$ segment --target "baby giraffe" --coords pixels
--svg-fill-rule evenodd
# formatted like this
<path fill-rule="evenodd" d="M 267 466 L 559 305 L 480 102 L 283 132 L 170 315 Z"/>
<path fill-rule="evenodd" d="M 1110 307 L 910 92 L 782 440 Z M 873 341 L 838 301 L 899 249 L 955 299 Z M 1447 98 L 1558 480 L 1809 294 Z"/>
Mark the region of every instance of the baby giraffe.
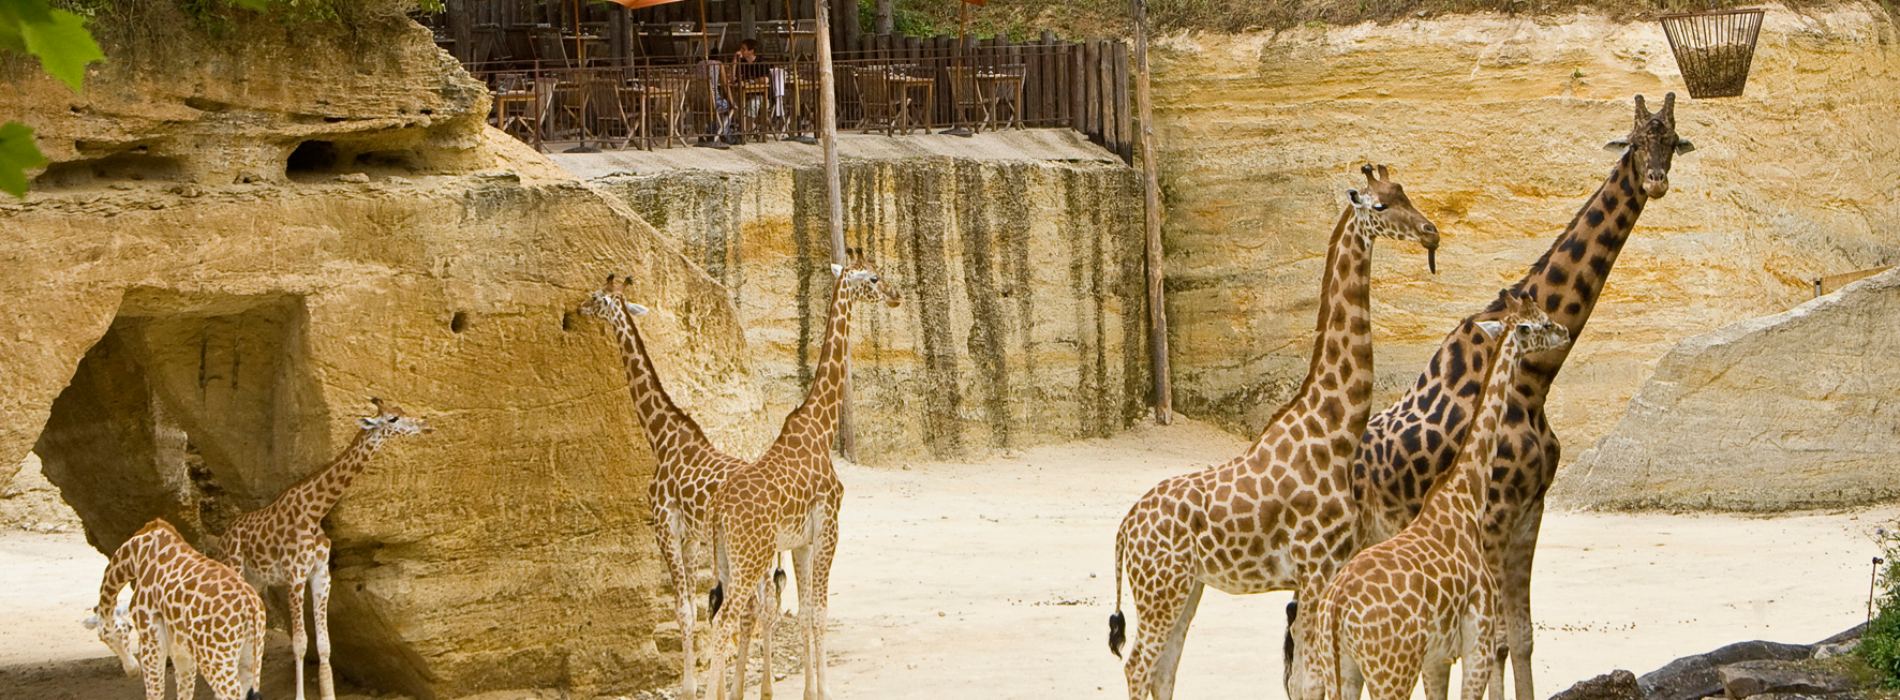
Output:
<path fill-rule="evenodd" d="M 269 505 L 238 517 L 226 532 L 211 539 L 208 548 L 222 561 L 241 572 L 262 594 L 271 586 L 288 586 L 290 619 L 289 630 L 295 661 L 296 699 L 304 699 L 304 657 L 306 649 L 303 604 L 307 587 L 311 601 L 319 664 L 321 700 L 335 700 L 327 622 L 330 580 L 329 563 L 332 543 L 322 530 L 322 519 L 331 511 L 355 477 L 366 468 L 370 459 L 387 437 L 431 431 L 424 419 L 408 416 L 394 405 L 372 397 L 378 414 L 358 420 L 359 430 L 354 440 L 331 464 L 291 486 Z"/>
<path fill-rule="evenodd" d="M 1501 343 L 1485 370 L 1479 409 L 1449 478 L 1433 486 L 1418 517 L 1396 535 L 1355 555 L 1329 584 L 1315 615 L 1315 648 L 1308 655 L 1308 681 L 1321 684 L 1324 700 L 1356 700 L 1363 685 L 1369 687 L 1371 700 L 1407 700 L 1428 662 L 1447 664 L 1461 658 L 1465 667 L 1461 696 L 1466 700 L 1483 700 L 1487 685 L 1497 680 L 1496 698 L 1502 698 L 1502 676 L 1492 679 L 1498 646 L 1498 583 L 1482 550 L 1482 519 L 1498 432 L 1520 357 L 1566 346 L 1570 340 L 1567 328 L 1550 320 L 1533 299 L 1520 291 L 1501 291 L 1507 312 L 1503 321 L 1477 321 L 1483 341 Z"/>
<path fill-rule="evenodd" d="M 217 700 L 257 700 L 264 645 L 265 615 L 261 598 L 236 571 L 196 551 L 163 519 L 154 519 L 114 551 L 106 569 L 94 613 L 85 622 L 119 658 L 128 676 L 143 673 L 146 700 L 165 700 L 166 661 L 172 662 L 178 700 L 191 700 L 195 693 L 198 673 L 202 672 Z M 129 607 L 116 605 L 120 593 L 128 584 L 135 588 Z"/>

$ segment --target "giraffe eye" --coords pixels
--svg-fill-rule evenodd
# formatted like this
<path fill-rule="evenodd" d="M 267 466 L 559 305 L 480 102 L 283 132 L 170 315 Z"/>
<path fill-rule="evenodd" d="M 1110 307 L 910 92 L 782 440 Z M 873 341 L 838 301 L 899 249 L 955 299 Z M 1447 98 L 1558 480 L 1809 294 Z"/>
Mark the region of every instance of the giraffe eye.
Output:
<path fill-rule="evenodd" d="M 878 275 L 874 274 L 869 277 L 871 282 L 879 282 L 880 278 Z"/>
<path fill-rule="evenodd" d="M 1372 208 L 1376 211 L 1382 211 L 1386 210 L 1387 206 L 1382 203 L 1375 203 Z"/>

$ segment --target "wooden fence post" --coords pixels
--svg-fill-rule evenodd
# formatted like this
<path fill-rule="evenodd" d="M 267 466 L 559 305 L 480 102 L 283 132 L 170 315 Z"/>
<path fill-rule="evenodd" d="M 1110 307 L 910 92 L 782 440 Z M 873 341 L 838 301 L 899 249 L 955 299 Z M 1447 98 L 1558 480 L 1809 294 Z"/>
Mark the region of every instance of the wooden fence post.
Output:
<path fill-rule="evenodd" d="M 1139 113 L 1136 136 L 1138 142 L 1144 185 L 1146 279 L 1150 326 L 1150 345 L 1154 416 L 1157 423 L 1164 425 L 1171 423 L 1172 412 L 1168 330 L 1164 290 L 1164 252 L 1161 233 L 1163 215 L 1158 182 L 1158 154 L 1155 148 L 1147 28 L 1146 0 L 1132 0 L 1132 10 L 1135 26 L 1135 43 L 1134 54 L 1136 95 L 1135 100 Z"/>

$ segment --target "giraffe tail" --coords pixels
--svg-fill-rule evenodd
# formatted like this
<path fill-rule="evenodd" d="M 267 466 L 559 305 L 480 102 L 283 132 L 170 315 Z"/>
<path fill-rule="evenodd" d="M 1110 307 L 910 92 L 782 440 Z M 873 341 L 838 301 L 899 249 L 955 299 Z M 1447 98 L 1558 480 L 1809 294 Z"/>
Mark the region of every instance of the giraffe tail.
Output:
<path fill-rule="evenodd" d="M 1111 615 L 1108 622 L 1109 628 L 1108 644 L 1111 651 L 1118 659 L 1121 655 L 1121 648 L 1126 640 L 1126 621 L 1122 609 L 1122 553 L 1125 535 L 1122 530 L 1118 528 L 1115 551 L 1115 591 L 1116 599 L 1115 610 Z"/>

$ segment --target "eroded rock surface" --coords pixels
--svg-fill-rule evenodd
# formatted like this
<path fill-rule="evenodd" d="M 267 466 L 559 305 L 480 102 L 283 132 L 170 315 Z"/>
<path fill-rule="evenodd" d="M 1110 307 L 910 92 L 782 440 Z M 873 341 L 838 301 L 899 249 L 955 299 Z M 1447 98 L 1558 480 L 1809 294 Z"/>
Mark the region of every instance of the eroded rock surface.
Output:
<path fill-rule="evenodd" d="M 1425 359 L 1458 319 L 1479 309 L 1538 258 L 1607 174 L 1616 156 L 1601 147 L 1629 131 L 1632 94 L 1679 93 L 1678 129 L 1700 148 L 1675 160 L 1671 194 L 1648 205 L 1608 282 L 1606 293 L 1551 394 L 1548 413 L 1569 458 L 1608 432 L 1660 357 L 1682 339 L 1752 317 L 1782 311 L 1810 297 L 1810 278 L 1900 261 L 1900 244 L 1888 225 L 1900 212 L 1890 184 L 1900 177 L 1900 137 L 1887 127 L 1900 85 L 1900 43 L 1883 9 L 1848 5 L 1798 14 L 1770 6 L 1745 96 L 1719 100 L 1689 100 L 1665 39 L 1656 22 L 1619 23 L 1591 14 L 1536 17 L 1453 16 L 1344 27 L 1307 26 L 1268 34 L 1174 34 L 1158 44 L 1154 83 L 1167 205 L 1169 311 L 1177 408 L 1251 436 L 1294 389 L 1303 373 L 1327 234 L 1363 161 L 1383 162 L 1445 234 L 1438 277 L 1426 275 L 1423 258 L 1401 243 L 1376 252 L 1372 293 L 1380 406 L 1415 379 Z"/>
<path fill-rule="evenodd" d="M 1051 130 L 981 135 L 975 138 L 847 136 L 841 140 L 846 237 L 905 297 L 900 309 L 860 307 L 854 314 L 854 405 L 860 460 L 877 463 L 925 454 L 945 458 L 1116 433 L 1145 412 L 1149 390 L 1140 184 L 1136 172 L 1072 132 Z M 829 246 L 819 151 L 810 145 L 755 144 L 718 154 L 699 149 L 555 156 L 555 160 L 622 198 L 726 287 L 747 331 L 750 364 L 764 380 L 769 417 L 781 416 L 801 401 L 822 336 L 832 279 L 826 268 Z M 670 300 L 648 302 L 663 313 Z"/>

